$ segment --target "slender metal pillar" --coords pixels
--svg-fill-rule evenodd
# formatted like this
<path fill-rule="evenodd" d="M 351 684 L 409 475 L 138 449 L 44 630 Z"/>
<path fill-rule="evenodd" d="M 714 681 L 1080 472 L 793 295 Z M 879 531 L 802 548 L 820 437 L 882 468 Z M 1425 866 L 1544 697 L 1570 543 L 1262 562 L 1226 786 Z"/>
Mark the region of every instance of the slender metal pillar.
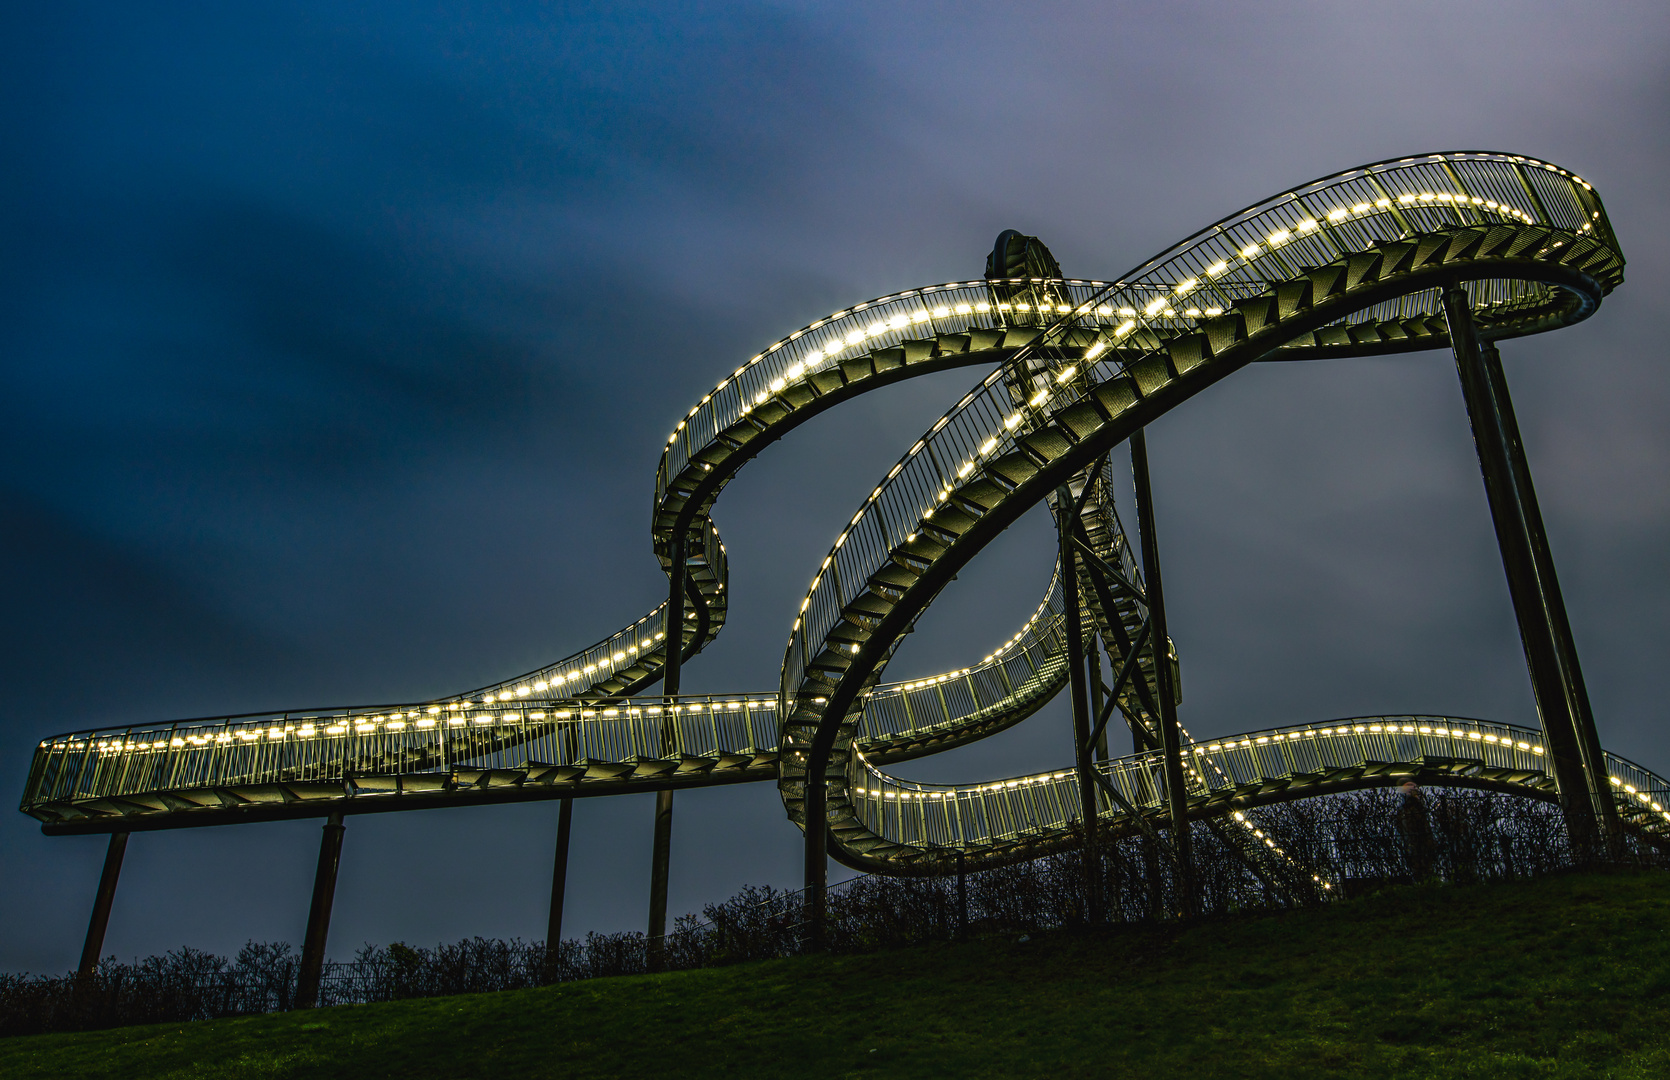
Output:
<path fill-rule="evenodd" d="M 1171 820 L 1173 845 L 1177 860 L 1179 906 L 1185 918 L 1195 914 L 1191 832 L 1187 814 L 1187 796 L 1181 760 L 1180 735 L 1169 655 L 1170 646 L 1164 604 L 1162 579 L 1144 430 L 1138 429 L 1130 438 L 1131 456 L 1150 623 L 1155 675 L 1157 684 L 1161 742 L 1164 758 L 1165 787 Z"/>
<path fill-rule="evenodd" d="M 317 1005 L 344 830 L 342 811 L 333 811 L 323 828 L 314 886 L 300 964 L 295 1002 L 297 1009 L 311 1008 Z"/>
<path fill-rule="evenodd" d="M 556 974 L 556 958 L 562 939 L 562 929 L 572 818 L 573 798 L 561 798 L 559 802 L 558 828 L 553 865 L 553 875 L 546 941 L 546 979 L 554 979 Z"/>
<path fill-rule="evenodd" d="M 823 778 L 807 771 L 804 796 L 805 820 L 805 853 L 804 872 L 807 933 L 804 946 L 806 952 L 821 952 L 825 946 L 826 897 L 827 889 L 827 804 Z"/>
<path fill-rule="evenodd" d="M 687 543 L 686 531 L 678 527 L 674 536 L 669 575 L 669 598 L 667 608 L 665 633 L 666 649 L 663 677 L 663 693 L 669 697 L 676 696 L 680 688 L 685 616 Z"/>
<path fill-rule="evenodd" d="M 1080 819 L 1084 832 L 1084 870 L 1088 923 L 1098 925 L 1102 922 L 1099 853 L 1097 842 L 1098 799 L 1092 772 L 1090 737 L 1092 720 L 1089 711 L 1076 553 L 1072 540 L 1074 533 L 1074 495 L 1064 484 L 1057 492 L 1056 509 L 1067 643 L 1069 679 L 1072 704 L 1075 760 L 1080 798 Z"/>
<path fill-rule="evenodd" d="M 1585 759 L 1584 728 L 1593 731 L 1592 718 L 1540 516 L 1499 361 L 1491 362 L 1480 342 L 1466 291 L 1454 284 L 1443 292 L 1444 310 L 1487 495 L 1553 773 L 1575 856 L 1585 863 L 1599 856 L 1596 803 L 1611 804 L 1597 739 L 1593 759 L 1602 766 L 1596 773 Z"/>
<path fill-rule="evenodd" d="M 1105 704 L 1105 688 L 1101 675 L 1101 644 L 1094 638 L 1087 652 L 1088 674 L 1090 690 L 1090 709 L 1093 716 L 1100 718 Z M 1093 759 L 1099 762 L 1109 760 L 1109 754 L 1106 727 L 1097 736 Z M 1109 612 L 1107 616 L 1111 619 L 1118 618 L 1117 612 Z"/>
<path fill-rule="evenodd" d="M 649 926 L 649 962 L 651 970 L 661 970 L 665 965 L 665 942 L 670 864 L 673 804 L 673 793 L 670 789 L 656 792 Z"/>
<path fill-rule="evenodd" d="M 129 835 L 125 830 L 111 833 L 78 970 L 82 976 L 93 974 L 99 962 L 110 914 Z"/>
<path fill-rule="evenodd" d="M 1499 352 L 1492 342 L 1481 345 L 1481 355 L 1513 468 L 1516 491 L 1529 535 L 1533 565 L 1543 596 L 1543 606 L 1556 642 L 1568 706 L 1587 774 L 1591 794 L 1610 856 L 1621 856 L 1622 828 L 1569 620 L 1526 457 Z"/>
<path fill-rule="evenodd" d="M 673 791 L 656 792 L 648 928 L 649 965 L 652 971 L 664 968 L 667 901 L 669 887 Z M 663 678 L 663 694 L 672 706 L 680 690 L 685 621 L 687 532 L 679 527 L 675 532 L 671 563 L 665 637 L 667 647 Z M 663 712 L 662 731 L 663 749 L 673 744 L 676 715 L 670 708 Z"/>

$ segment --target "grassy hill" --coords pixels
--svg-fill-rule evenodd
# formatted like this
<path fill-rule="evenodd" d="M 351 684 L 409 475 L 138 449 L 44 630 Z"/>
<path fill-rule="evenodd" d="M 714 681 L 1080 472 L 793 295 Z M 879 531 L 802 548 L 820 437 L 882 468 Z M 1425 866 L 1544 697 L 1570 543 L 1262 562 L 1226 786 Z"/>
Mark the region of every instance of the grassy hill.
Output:
<path fill-rule="evenodd" d="M 0 1077 L 22 1078 L 515 1077 L 1111 1076 L 1228 1078 L 1445 1077 L 1670 1077 L 1670 875 L 1637 872 L 1559 877 L 1533 883 L 1400 889 L 1314 911 L 1214 919 L 1184 926 L 1136 927 L 922 947 L 887 954 L 793 959 L 663 975 L 597 980 L 531 991 L 336 1008 L 317 1012 L 0 1040 Z"/>

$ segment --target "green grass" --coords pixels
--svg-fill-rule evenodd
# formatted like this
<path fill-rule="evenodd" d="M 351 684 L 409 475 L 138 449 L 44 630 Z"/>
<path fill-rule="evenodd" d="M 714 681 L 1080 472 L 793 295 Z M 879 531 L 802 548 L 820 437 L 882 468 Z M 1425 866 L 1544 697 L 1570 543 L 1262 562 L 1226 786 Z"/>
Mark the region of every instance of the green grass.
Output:
<path fill-rule="evenodd" d="M 0 1077 L 109 1078 L 574 1077 L 1101 1076 L 1233 1078 L 1438 1077 L 1670 1077 L 1670 875 L 1643 872 L 1561 877 L 1529 884 L 1402 889 L 1316 911 L 1210 920 L 1183 927 L 1137 927 L 923 947 L 870 956 L 801 958 L 702 971 L 592 981 L 539 990 L 321 1010 L 317 1012 L 0 1040 Z"/>

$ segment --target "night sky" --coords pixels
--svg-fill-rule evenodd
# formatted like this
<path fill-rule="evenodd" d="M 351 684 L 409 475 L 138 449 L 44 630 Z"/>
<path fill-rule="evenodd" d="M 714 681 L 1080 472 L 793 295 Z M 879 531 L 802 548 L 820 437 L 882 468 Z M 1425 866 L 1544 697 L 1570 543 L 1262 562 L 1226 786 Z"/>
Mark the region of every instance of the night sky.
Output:
<path fill-rule="evenodd" d="M 1627 281 L 1588 323 L 1502 347 L 1604 745 L 1661 772 L 1670 768 L 1670 423 L 1664 298 L 1670 289 L 1670 8 L 1643 4 L 540 4 L 94 5 L 8 4 L 0 18 L 0 545 L 0 792 L 19 796 L 35 741 L 64 730 L 261 709 L 417 700 L 471 689 L 575 652 L 648 611 L 666 592 L 647 534 L 654 472 L 667 431 L 714 382 L 771 341 L 842 306 L 909 287 L 979 276 L 996 233 L 1010 227 L 1045 239 L 1069 276 L 1112 278 L 1225 214 L 1319 176 L 1384 158 L 1449 149 L 1509 150 L 1561 164 L 1597 185 L 1628 256 Z M 1452 360 L 1429 354 L 1251 368 L 1149 428 L 1172 633 L 1183 656 L 1183 723 L 1202 736 L 1363 714 L 1429 712 L 1535 724 L 1532 700 Z M 729 626 L 685 671 L 688 691 L 773 690 L 790 621 L 828 544 L 893 461 L 983 373 L 962 370 L 875 394 L 806 425 L 741 474 L 716 507 L 733 566 Z M 365 943 L 543 935 L 557 806 L 541 804 L 350 817 L 330 947 L 339 958 Z M 123 958 L 189 945 L 228 954 L 248 939 L 300 942 L 320 829 L 310 821 L 134 834 L 105 947 Z M 0 970 L 66 971 L 78 958 L 105 840 L 48 837 L 14 812 L 0 823 Z M 670 911 L 690 912 L 751 882 L 798 888 L 800 841 L 771 783 L 678 794 Z M 1049 578 L 1054 534 L 1036 511 L 971 566 L 927 615 L 888 673 L 898 679 L 977 661 L 1029 615 Z M 566 933 L 644 927 L 652 795 L 577 801 Z M 1061 703 L 999 738 L 898 769 L 911 778 L 975 780 L 1063 766 L 1071 756 Z"/>

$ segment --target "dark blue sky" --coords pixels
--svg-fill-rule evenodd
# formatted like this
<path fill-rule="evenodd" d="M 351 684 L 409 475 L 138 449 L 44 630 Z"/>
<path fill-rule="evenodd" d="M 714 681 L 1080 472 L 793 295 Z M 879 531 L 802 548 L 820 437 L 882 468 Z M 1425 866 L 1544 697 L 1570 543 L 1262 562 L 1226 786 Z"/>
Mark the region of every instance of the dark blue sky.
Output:
<path fill-rule="evenodd" d="M 1661 4 L 1143 5 L 292 5 L 252 14 L 242 5 L 54 3 L 0 13 L 0 444 L 5 621 L 0 629 L 0 780 L 18 794 L 35 740 L 61 730 L 275 707 L 417 699 L 475 687 L 577 650 L 642 614 L 665 592 L 646 530 L 654 470 L 666 430 L 721 375 L 774 339 L 841 306 L 906 287 L 975 276 L 1001 228 L 1043 236 L 1070 275 L 1112 277 L 1229 211 L 1313 177 L 1377 159 L 1439 149 L 1504 149 L 1558 162 L 1597 184 L 1630 259 L 1627 282 L 1588 324 L 1503 348 L 1605 744 L 1666 770 L 1670 562 L 1670 374 L 1661 315 L 1670 285 L 1670 21 Z M 1184 657 L 1184 722 L 1203 735 L 1362 713 L 1429 711 L 1534 723 L 1531 700 L 1452 363 L 1429 354 L 1394 360 L 1257 368 L 1228 381 L 1151 430 L 1173 634 Z M 689 690 L 772 689 L 794 608 L 830 540 L 897 455 L 978 375 L 934 376 L 817 420 L 742 474 L 716 509 L 734 565 L 731 625 L 685 676 Z M 543 934 L 554 805 L 351 818 L 331 945 Z M 301 937 L 318 829 L 306 822 L 135 836 L 106 945 L 120 955 Z M 65 970 L 77 957 L 103 847 L 98 838 L 47 838 L 17 813 L 0 821 L 0 969 Z M 798 840 L 771 784 L 679 795 L 671 909 L 689 911 L 751 882 L 798 886 Z M 1049 574 L 1050 534 L 1030 519 L 961 577 L 890 670 L 900 677 L 985 655 L 1031 610 Z M 641 928 L 647 904 L 649 796 L 578 803 L 568 930 Z M 1065 718 L 1054 709 L 997 740 L 912 766 L 911 776 L 974 779 L 1054 766 L 1068 758 Z"/>

